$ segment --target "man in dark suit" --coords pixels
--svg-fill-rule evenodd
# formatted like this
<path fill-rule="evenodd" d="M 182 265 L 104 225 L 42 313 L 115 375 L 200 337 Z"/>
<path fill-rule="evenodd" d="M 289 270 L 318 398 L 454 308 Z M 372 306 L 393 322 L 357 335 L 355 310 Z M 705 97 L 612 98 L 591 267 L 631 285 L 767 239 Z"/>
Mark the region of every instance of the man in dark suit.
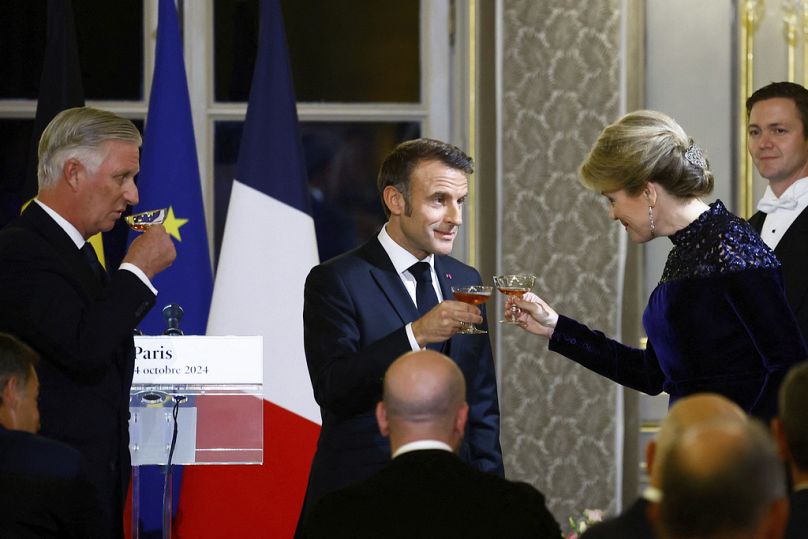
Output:
<path fill-rule="evenodd" d="M 456 454 L 464 434 L 470 406 L 465 402 L 465 384 L 462 371 L 446 356 L 430 349 L 406 354 L 393 362 L 383 379 L 383 400 L 377 404 L 375 414 L 379 429 L 384 436 L 389 436 L 393 460 L 384 468 L 366 480 L 324 496 L 315 507 L 308 521 L 304 537 L 315 538 L 484 537 L 555 539 L 561 537 L 560 528 L 545 506 L 543 495 L 526 483 L 511 482 L 493 474 L 482 472 L 461 461 Z"/>
<path fill-rule="evenodd" d="M 583 535 L 583 539 L 656 539 L 657 537 L 652 525 L 649 512 L 652 506 L 659 503 L 662 497 L 661 484 L 661 470 L 671 446 L 688 429 L 711 421 L 736 421 L 745 422 L 747 418 L 742 409 L 731 401 L 720 395 L 708 393 L 692 395 L 678 400 L 670 409 L 660 428 L 657 438 L 649 443 L 646 448 L 646 462 L 650 485 L 636 501 L 618 516 L 595 525 L 587 530 Z"/>
<path fill-rule="evenodd" d="M 757 420 L 744 421 L 713 421 L 690 428 L 672 444 L 661 471 L 661 487 L 664 495 L 652 517 L 661 539 L 778 539 L 782 537 L 788 514 L 785 473 L 769 433 Z"/>
<path fill-rule="evenodd" d="M 91 538 L 104 537 L 100 532 L 95 491 L 87 481 L 79 479 L 80 455 L 75 449 L 55 441 L 35 435 L 39 428 L 39 415 L 37 405 L 39 382 L 34 368 L 39 358 L 32 349 L 11 335 L 0 333 L 0 537 L 11 539 L 27 537 L 50 538 Z"/>
<path fill-rule="evenodd" d="M 43 434 L 77 448 L 85 460 L 87 477 L 97 490 L 105 537 L 122 537 L 122 514 L 130 473 L 130 458 L 128 448 L 128 402 L 134 364 L 133 330 L 155 301 L 156 292 L 149 279 L 170 265 L 177 253 L 163 226 L 151 227 L 133 241 L 120 267 L 109 275 L 100 265 L 87 239 L 97 233 L 110 230 L 128 205 L 139 202 L 134 178 L 139 169 L 140 133 L 130 121 L 97 109 L 82 107 L 63 111 L 45 128 L 38 147 L 39 193 L 19 217 L 0 231 L 0 329 L 19 337 L 37 350 L 42 359 L 37 368 L 41 386 L 40 409 Z"/>
<path fill-rule="evenodd" d="M 808 341 L 808 213 L 805 209 L 808 204 L 808 89 L 791 82 L 776 82 L 760 88 L 747 99 L 746 106 L 749 123 L 748 150 L 761 176 L 768 181 L 768 187 L 758 205 L 758 211 L 748 220 L 781 262 L 787 299 L 795 315 L 804 338 Z"/>
<path fill-rule="evenodd" d="M 790 498 L 790 509 L 789 518 L 784 539 L 803 539 L 808 536 L 808 360 L 797 365 L 790 370 L 779 390 L 779 416 L 772 419 L 772 431 L 780 452 L 781 459 L 786 462 L 791 473 L 793 488 Z"/>
<path fill-rule="evenodd" d="M 372 411 L 381 394 L 381 380 L 387 367 L 401 354 L 429 346 L 441 350 L 458 364 L 468 382 L 467 398 L 470 408 L 466 434 L 459 457 L 480 470 L 504 475 L 499 437 L 499 411 L 494 367 L 488 335 L 455 335 L 464 323 L 485 324 L 484 310 L 452 299 L 451 287 L 481 283 L 478 271 L 449 256 L 462 218 L 462 205 L 468 193 L 468 175 L 473 172 L 473 161 L 456 147 L 427 138 L 401 143 L 385 160 L 379 173 L 378 188 L 389 220 L 377 236 L 361 247 L 313 268 L 305 284 L 304 331 L 306 357 L 315 397 L 321 408 L 322 428 L 312 465 L 301 521 L 313 503 L 324 494 L 367 477 L 384 466 L 389 460 L 389 441 L 379 434 Z"/>

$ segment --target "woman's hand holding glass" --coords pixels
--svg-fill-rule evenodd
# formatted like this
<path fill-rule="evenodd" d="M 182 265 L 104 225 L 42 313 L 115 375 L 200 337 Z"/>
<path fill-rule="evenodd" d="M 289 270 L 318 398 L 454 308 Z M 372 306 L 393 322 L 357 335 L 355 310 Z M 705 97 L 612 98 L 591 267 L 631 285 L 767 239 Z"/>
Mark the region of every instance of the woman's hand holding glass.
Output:
<path fill-rule="evenodd" d="M 523 294 L 522 298 L 508 297 L 505 307 L 506 313 L 515 305 L 520 311 L 517 317 L 518 324 L 524 329 L 529 332 L 549 338 L 553 333 L 559 317 L 558 313 L 553 309 L 543 300 L 533 293 L 530 292 Z"/>

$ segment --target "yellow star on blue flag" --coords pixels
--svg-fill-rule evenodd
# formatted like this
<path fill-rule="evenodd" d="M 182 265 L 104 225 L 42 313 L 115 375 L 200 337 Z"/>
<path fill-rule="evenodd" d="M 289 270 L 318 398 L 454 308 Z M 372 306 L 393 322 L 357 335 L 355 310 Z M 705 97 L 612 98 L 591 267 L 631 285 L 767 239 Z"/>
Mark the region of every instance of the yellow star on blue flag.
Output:
<path fill-rule="evenodd" d="M 189 219 L 176 217 L 174 213 L 173 206 L 170 206 L 163 225 L 167 232 L 178 241 L 182 241 L 179 229 L 189 221 Z"/>

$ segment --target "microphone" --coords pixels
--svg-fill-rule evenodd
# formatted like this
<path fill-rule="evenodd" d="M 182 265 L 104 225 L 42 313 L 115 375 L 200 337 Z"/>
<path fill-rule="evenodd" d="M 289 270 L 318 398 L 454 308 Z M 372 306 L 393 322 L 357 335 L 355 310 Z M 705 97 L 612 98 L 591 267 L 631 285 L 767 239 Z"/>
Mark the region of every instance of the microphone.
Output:
<path fill-rule="evenodd" d="M 179 324 L 184 314 L 182 307 L 178 304 L 171 303 L 167 305 L 163 308 L 162 313 L 167 325 L 167 327 L 163 334 L 171 336 L 180 336 L 184 335 L 183 331 L 180 329 Z"/>

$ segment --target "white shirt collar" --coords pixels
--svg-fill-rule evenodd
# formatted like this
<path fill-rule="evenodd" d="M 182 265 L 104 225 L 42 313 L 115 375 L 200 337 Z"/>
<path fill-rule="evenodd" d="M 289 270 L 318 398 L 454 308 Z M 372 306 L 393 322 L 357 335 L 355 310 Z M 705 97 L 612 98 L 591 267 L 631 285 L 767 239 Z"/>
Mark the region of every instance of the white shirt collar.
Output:
<path fill-rule="evenodd" d="M 86 241 L 78 230 L 68 221 L 54 210 L 39 200 L 35 198 L 34 202 L 38 204 L 65 232 L 76 245 L 78 249 L 82 248 L 86 242 Z"/>
<path fill-rule="evenodd" d="M 405 453 L 419 450 L 434 449 L 444 450 L 449 452 L 453 452 L 452 448 L 444 442 L 437 440 L 417 440 L 419 441 L 410 442 L 401 446 L 393 453 L 392 458 L 395 458 Z"/>
<path fill-rule="evenodd" d="M 808 195 L 808 177 L 797 180 L 792 184 L 777 198 L 770 186 L 767 186 L 763 196 L 758 203 L 758 209 L 768 214 L 781 210 L 791 211 L 802 210 L 808 202 L 805 195 Z"/>
<path fill-rule="evenodd" d="M 387 223 L 382 228 L 377 237 L 382 246 L 390 259 L 397 273 L 402 274 L 410 268 L 415 263 L 421 261 L 429 263 L 434 274 L 434 256 L 432 253 L 422 260 L 417 259 L 416 257 L 392 239 L 386 231 Z"/>

